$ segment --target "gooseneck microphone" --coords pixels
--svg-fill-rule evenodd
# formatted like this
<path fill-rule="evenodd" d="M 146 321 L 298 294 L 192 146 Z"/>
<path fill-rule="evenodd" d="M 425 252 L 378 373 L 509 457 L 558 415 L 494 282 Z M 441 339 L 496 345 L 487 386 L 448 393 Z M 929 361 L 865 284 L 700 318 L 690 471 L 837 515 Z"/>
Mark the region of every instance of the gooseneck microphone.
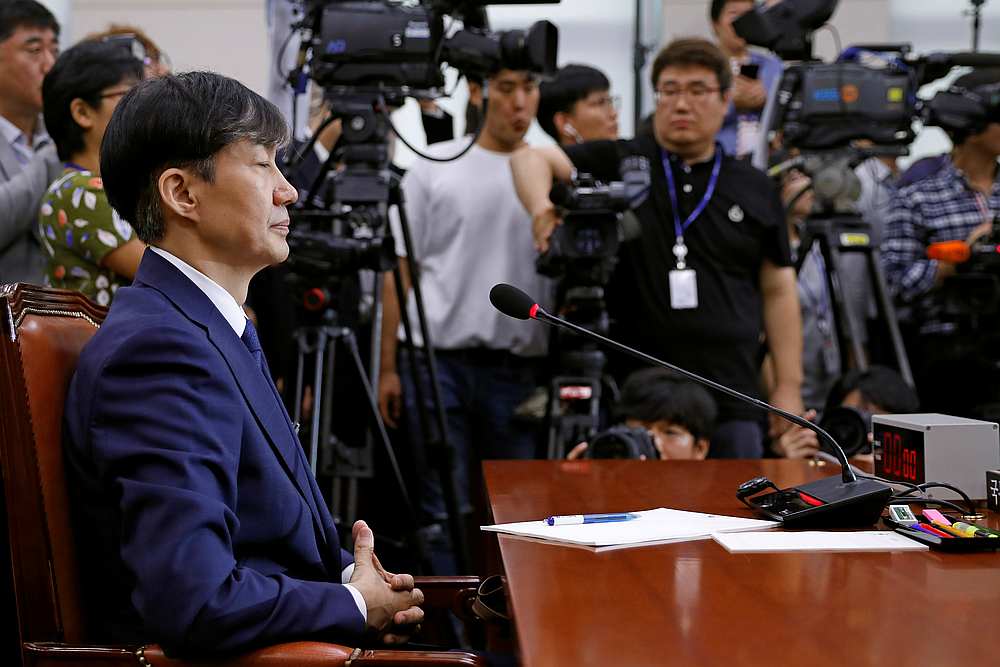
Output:
<path fill-rule="evenodd" d="M 510 317 L 523 320 L 533 319 L 566 329 L 651 364 L 666 368 L 709 388 L 777 415 L 793 423 L 813 431 L 830 446 L 842 468 L 840 478 L 828 478 L 746 500 L 744 496 L 752 495 L 766 488 L 766 484 L 757 484 L 750 493 L 737 496 L 757 512 L 791 527 L 838 526 L 861 526 L 875 524 L 892 492 L 892 486 L 870 478 L 857 478 L 843 449 L 828 432 L 804 418 L 605 337 L 547 312 L 533 298 L 514 286 L 500 283 L 490 290 L 490 301 L 497 310 Z M 758 480 L 750 480 L 744 488 Z"/>

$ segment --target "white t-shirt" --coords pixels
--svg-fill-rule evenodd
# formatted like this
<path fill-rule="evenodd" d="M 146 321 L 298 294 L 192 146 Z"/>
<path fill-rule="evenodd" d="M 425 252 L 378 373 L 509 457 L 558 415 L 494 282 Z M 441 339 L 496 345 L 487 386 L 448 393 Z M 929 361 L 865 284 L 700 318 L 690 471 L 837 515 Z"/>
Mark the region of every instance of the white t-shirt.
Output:
<path fill-rule="evenodd" d="M 496 283 L 507 282 L 520 288 L 546 306 L 550 303 L 551 281 L 537 274 L 530 216 L 517 198 L 509 165 L 510 154 L 493 152 L 476 145 L 466 155 L 452 162 L 417 161 L 401 181 L 428 324 L 435 349 L 482 347 L 507 350 L 522 356 L 544 355 L 547 332 L 537 322 L 517 320 L 498 313 L 489 302 L 489 292 Z M 429 153 L 437 157 L 453 156 L 468 144 L 468 136 L 432 146 Z M 411 290 L 407 306 L 417 345 L 421 345 L 414 295 Z M 407 256 L 398 220 L 393 215 L 392 226 L 398 256 Z"/>

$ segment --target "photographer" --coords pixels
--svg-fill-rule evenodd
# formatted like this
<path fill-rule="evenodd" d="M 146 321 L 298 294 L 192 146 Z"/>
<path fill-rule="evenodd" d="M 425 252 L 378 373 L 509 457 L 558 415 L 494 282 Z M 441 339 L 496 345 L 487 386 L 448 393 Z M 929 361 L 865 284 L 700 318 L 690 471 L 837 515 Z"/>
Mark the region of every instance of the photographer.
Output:
<path fill-rule="evenodd" d="M 589 142 L 563 150 L 557 147 L 521 150 L 511 162 L 518 194 L 532 215 L 536 244 L 543 251 L 559 217 L 547 194 L 553 177 L 568 182 L 574 167 L 606 182 L 615 180 L 622 157 L 642 155 L 652 164 L 650 195 L 636 209 L 641 236 L 622 242 L 618 264 L 607 290 L 608 311 L 613 321 L 612 335 L 627 344 L 749 394 L 760 397 L 759 368 L 763 331 L 775 362 L 777 380 L 770 401 L 795 414 L 801 413 L 801 331 L 797 294 L 780 197 L 770 180 L 761 172 L 716 150 L 716 138 L 730 100 L 731 72 L 726 58 L 716 46 L 704 39 L 680 39 L 663 48 L 652 65 L 652 80 L 657 100 L 652 133 L 641 133 L 633 140 Z M 757 458 L 762 454 L 764 430 L 759 410 L 732 399 L 719 397 L 719 424 L 712 438 L 712 456 Z M 620 374 L 629 369 L 626 360 L 618 360 Z M 773 431 L 785 430 L 776 420 Z"/>
<path fill-rule="evenodd" d="M 646 368 L 631 374 L 623 385 L 620 399 L 615 409 L 615 415 L 626 427 L 648 429 L 661 460 L 703 460 L 709 452 L 709 438 L 714 428 L 717 411 L 716 403 L 705 388 L 669 370 L 661 368 Z M 581 443 L 568 453 L 567 459 L 579 459 L 585 456 L 589 447 L 588 443 Z"/>
<path fill-rule="evenodd" d="M 777 84 L 782 72 L 782 61 L 774 56 L 749 50 L 746 40 L 736 34 L 732 25 L 733 21 L 752 9 L 755 3 L 751 0 L 712 0 L 710 7 L 710 20 L 720 48 L 729 59 L 733 77 L 732 99 L 717 139 L 731 156 L 743 156 L 752 153 L 757 144 L 761 115 L 771 88 Z"/>
<path fill-rule="evenodd" d="M 975 406 L 996 398 L 982 394 L 980 387 L 996 385 L 988 374 L 1000 356 L 986 339 L 980 337 L 985 330 L 967 321 L 970 314 L 979 318 L 996 316 L 996 306 L 973 305 L 974 293 L 955 281 L 966 273 L 961 265 L 927 257 L 928 247 L 939 242 L 964 241 L 970 245 L 992 233 L 995 215 L 1000 214 L 1000 183 L 996 161 L 1000 153 L 1000 105 L 997 101 L 1000 70 L 980 70 L 965 75 L 956 80 L 952 89 L 980 100 L 985 112 L 968 130 L 949 129 L 955 148 L 939 172 L 899 190 L 891 207 L 882 257 L 889 286 L 900 305 L 909 310 L 908 321 L 918 341 L 914 357 L 923 409 L 961 415 L 975 414 Z M 958 300 L 969 299 L 967 313 L 956 312 L 946 301 L 951 283 L 959 288 L 951 291 Z"/>
<path fill-rule="evenodd" d="M 611 140 L 618 138 L 618 127 L 617 98 L 610 95 L 610 83 L 605 74 L 598 69 L 584 65 L 572 64 L 561 67 L 555 77 L 541 84 L 538 123 L 560 145 L 571 145 L 588 141 L 604 139 Z"/>

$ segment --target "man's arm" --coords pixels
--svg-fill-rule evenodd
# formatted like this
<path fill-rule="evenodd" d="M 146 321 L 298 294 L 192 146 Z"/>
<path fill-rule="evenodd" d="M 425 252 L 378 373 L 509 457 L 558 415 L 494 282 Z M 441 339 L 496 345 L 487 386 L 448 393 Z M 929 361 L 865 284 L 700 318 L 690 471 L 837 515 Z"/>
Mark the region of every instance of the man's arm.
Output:
<path fill-rule="evenodd" d="M 157 328 L 154 341 L 138 334 L 124 341 L 104 367 L 93 388 L 95 415 L 87 421 L 89 454 L 101 477 L 114 481 L 121 514 L 121 558 L 136 580 L 132 598 L 149 635 L 174 651 L 227 652 L 298 637 L 357 638 L 367 627 L 348 588 L 339 583 L 298 579 L 285 573 L 266 574 L 237 562 L 232 548 L 237 530 L 237 474 L 244 435 L 244 399 L 214 348 L 185 329 Z M 356 549 L 353 583 L 368 603 L 368 627 L 384 622 L 398 611 L 410 610 L 420 593 L 391 590 L 389 584 L 378 585 L 369 572 L 359 571 Z M 162 350 L 172 351 L 167 364 Z"/>
<path fill-rule="evenodd" d="M 398 333 L 401 316 L 400 311 L 402 307 L 397 297 L 395 276 L 392 272 L 386 272 L 384 276 L 383 299 L 383 310 L 381 336 L 381 364 L 379 376 L 378 394 L 380 411 L 386 424 L 393 428 L 397 427 L 402 408 L 402 389 L 397 367 Z M 411 284 L 409 266 L 405 257 L 396 257 L 403 285 L 404 298 L 408 294 Z"/>
<path fill-rule="evenodd" d="M 554 179 L 565 182 L 570 180 L 573 170 L 573 164 L 563 150 L 556 146 L 535 148 L 525 147 L 515 152 L 511 160 L 511 168 L 518 197 L 532 218 L 533 234 L 537 248 L 543 253 L 547 248 L 549 238 L 556 225 L 560 222 L 549 196 Z"/>
<path fill-rule="evenodd" d="M 764 258 L 760 272 L 760 283 L 763 301 L 764 326 L 769 349 L 774 365 L 775 384 L 770 399 L 772 404 L 794 414 L 803 414 L 803 405 L 801 396 L 802 374 L 802 328 L 795 273 L 793 268 L 779 266 Z M 771 415 L 771 432 L 777 434 L 784 432 L 790 424 L 776 415 Z"/>
<path fill-rule="evenodd" d="M 890 207 L 886 230 L 886 238 L 881 250 L 881 257 L 885 271 L 886 280 L 891 291 L 900 301 L 907 303 L 914 301 L 940 283 L 946 275 L 953 272 L 953 265 L 926 258 L 926 234 L 924 222 L 918 209 L 912 204 L 912 197 L 905 194 L 909 189 L 897 192 Z"/>
<path fill-rule="evenodd" d="M 37 224 L 41 199 L 49 185 L 57 178 L 61 170 L 59 161 L 53 146 L 46 146 L 38 151 L 34 157 L 21 172 L 9 180 L 0 184 L 0 253 Z"/>

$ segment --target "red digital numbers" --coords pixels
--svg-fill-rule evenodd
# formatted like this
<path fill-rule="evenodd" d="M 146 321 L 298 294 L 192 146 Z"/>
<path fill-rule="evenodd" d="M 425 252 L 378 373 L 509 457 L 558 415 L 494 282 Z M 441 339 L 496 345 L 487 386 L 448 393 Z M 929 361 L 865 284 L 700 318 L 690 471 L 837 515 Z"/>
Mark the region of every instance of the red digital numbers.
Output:
<path fill-rule="evenodd" d="M 897 479 L 916 482 L 918 475 L 918 452 L 914 449 L 906 447 L 901 434 L 889 431 L 884 433 L 882 438 L 883 452 L 883 473 Z"/>

